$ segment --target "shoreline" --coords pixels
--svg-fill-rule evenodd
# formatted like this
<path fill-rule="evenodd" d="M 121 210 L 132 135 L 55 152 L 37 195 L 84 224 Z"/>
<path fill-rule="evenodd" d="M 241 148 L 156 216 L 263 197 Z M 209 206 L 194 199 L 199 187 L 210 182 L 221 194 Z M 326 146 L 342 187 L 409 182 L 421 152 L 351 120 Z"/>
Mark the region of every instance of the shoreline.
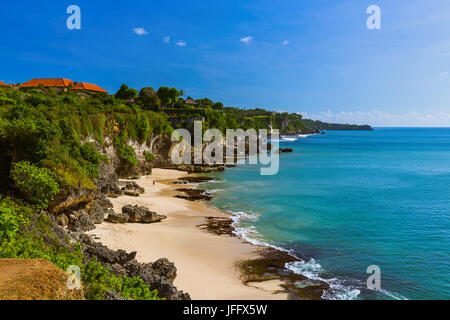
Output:
<path fill-rule="evenodd" d="M 255 281 L 243 281 L 242 275 L 237 266 L 242 262 L 262 259 L 261 247 L 249 243 L 237 237 L 227 236 L 227 232 L 221 233 L 212 232 L 207 230 L 208 221 L 231 218 L 221 211 L 206 204 L 175 197 L 181 193 L 175 190 L 178 186 L 171 183 L 189 175 L 185 172 L 169 169 L 159 169 L 155 168 L 151 175 L 141 177 L 137 180 L 133 180 L 146 190 L 139 197 L 125 196 L 110 199 L 114 206 L 114 212 L 121 212 L 121 208 L 126 205 L 142 205 L 159 214 L 167 215 L 167 219 L 157 223 L 147 224 L 113 224 L 106 221 L 88 233 L 113 250 L 122 249 L 129 251 L 137 251 L 137 259 L 142 263 L 147 263 L 165 256 L 177 266 L 177 276 L 174 282 L 176 287 L 190 294 L 193 300 L 207 300 L 216 299 L 229 300 L 233 299 L 246 300 L 256 299 L 261 300 L 283 300 L 292 298 L 283 280 L 274 278 L 262 279 Z"/>

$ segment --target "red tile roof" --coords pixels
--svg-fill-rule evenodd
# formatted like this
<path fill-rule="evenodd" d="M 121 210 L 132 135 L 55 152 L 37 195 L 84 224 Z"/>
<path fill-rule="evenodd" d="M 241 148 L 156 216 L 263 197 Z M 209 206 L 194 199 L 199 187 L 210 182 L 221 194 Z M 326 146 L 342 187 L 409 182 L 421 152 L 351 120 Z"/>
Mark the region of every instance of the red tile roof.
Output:
<path fill-rule="evenodd" d="M 81 82 L 74 85 L 75 86 L 71 89 L 76 90 L 86 90 L 98 92 L 102 92 L 106 93 L 109 92 L 105 90 L 98 86 L 97 85 L 83 82 Z"/>
<path fill-rule="evenodd" d="M 47 87 L 67 87 L 70 85 L 74 85 L 74 82 L 70 80 L 62 78 L 49 78 L 47 79 L 33 79 L 22 84 L 18 86 L 21 87 L 37 87 L 41 85 Z"/>
<path fill-rule="evenodd" d="M 0 87 L 4 86 L 13 88 L 17 87 L 13 84 L 7 84 L 1 81 L 0 82 Z"/>

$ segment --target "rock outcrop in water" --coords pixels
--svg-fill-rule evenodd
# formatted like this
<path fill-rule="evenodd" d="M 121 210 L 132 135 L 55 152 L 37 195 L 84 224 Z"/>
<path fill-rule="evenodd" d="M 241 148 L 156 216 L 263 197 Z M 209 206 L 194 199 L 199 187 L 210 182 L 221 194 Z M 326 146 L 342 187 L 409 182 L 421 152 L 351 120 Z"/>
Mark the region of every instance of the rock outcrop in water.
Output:
<path fill-rule="evenodd" d="M 196 201 L 200 200 L 209 201 L 213 198 L 213 195 L 201 189 L 185 188 L 179 188 L 175 191 L 179 191 L 184 193 L 180 195 L 176 195 L 175 197 L 188 200 L 191 201 Z"/>
<path fill-rule="evenodd" d="M 291 148 L 279 148 L 278 152 L 281 153 L 292 153 L 293 151 L 293 149 Z"/>

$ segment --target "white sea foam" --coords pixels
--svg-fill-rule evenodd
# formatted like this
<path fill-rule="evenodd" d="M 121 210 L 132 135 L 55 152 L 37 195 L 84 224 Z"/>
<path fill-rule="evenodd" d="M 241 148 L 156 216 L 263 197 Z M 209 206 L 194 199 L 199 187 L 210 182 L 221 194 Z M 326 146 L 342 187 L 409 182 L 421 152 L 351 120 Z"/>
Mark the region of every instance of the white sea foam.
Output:
<path fill-rule="evenodd" d="M 299 139 L 296 137 L 282 137 L 280 138 L 284 141 L 295 141 Z"/>
<path fill-rule="evenodd" d="M 221 183 L 222 181 L 223 180 L 214 179 L 213 180 L 209 180 L 203 183 Z"/>
<path fill-rule="evenodd" d="M 276 141 L 280 142 L 284 142 L 289 141 L 289 142 L 296 141 L 296 140 L 308 138 L 310 136 L 315 135 L 313 134 L 299 134 L 295 136 L 280 136 L 279 139 L 274 139 L 270 138 L 266 141 L 271 142 L 276 142 Z"/>
<path fill-rule="evenodd" d="M 407 298 L 397 293 L 393 293 L 389 291 L 382 289 L 378 290 L 376 290 L 389 297 L 395 300 L 408 300 Z"/>
<path fill-rule="evenodd" d="M 245 212 L 227 212 L 230 214 L 232 221 L 232 226 L 234 230 L 233 233 L 237 236 L 252 244 L 261 246 L 270 247 L 277 250 L 286 252 L 291 253 L 291 251 L 275 245 L 269 243 L 263 240 L 260 234 L 259 234 L 254 226 L 244 227 L 238 225 L 242 222 L 247 221 L 254 221 L 258 220 L 258 215 L 254 213 L 250 212 L 251 213 Z"/>
<path fill-rule="evenodd" d="M 320 277 L 320 275 L 323 271 L 322 266 L 312 258 L 308 261 L 301 260 L 293 251 L 269 243 L 263 239 L 254 226 L 244 227 L 240 226 L 240 223 L 247 221 L 254 221 L 258 220 L 258 215 L 254 213 L 242 212 L 229 212 L 233 221 L 232 225 L 234 229 L 233 233 L 251 244 L 268 247 L 287 253 L 300 261 L 286 263 L 285 267 L 292 272 L 303 275 L 310 279 L 323 281 L 329 284 L 330 290 L 325 291 L 322 298 L 332 300 L 349 300 L 357 298 L 361 291 L 352 286 L 344 285 L 342 280 L 337 278 L 327 279 Z"/>
<path fill-rule="evenodd" d="M 304 261 L 304 260 L 286 263 L 285 267 L 295 273 L 303 275 L 308 278 L 314 280 L 326 282 L 331 288 L 323 293 L 322 298 L 329 300 L 352 300 L 357 298 L 360 293 L 360 290 L 353 286 L 344 283 L 345 280 L 337 278 L 324 278 L 319 275 L 324 271 L 320 264 L 316 262 L 312 257 L 309 261 Z"/>
<path fill-rule="evenodd" d="M 223 191 L 223 189 L 211 189 L 213 190 L 209 190 L 207 191 L 211 194 L 214 194 L 220 191 Z"/>

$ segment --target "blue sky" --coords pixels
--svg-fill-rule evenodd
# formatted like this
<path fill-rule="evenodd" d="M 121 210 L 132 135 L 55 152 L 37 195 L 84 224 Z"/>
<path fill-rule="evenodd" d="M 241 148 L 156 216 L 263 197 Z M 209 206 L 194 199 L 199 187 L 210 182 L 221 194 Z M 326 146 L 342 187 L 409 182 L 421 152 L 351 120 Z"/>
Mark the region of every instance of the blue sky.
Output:
<path fill-rule="evenodd" d="M 311 118 L 337 122 L 366 123 L 378 126 L 450 126 L 450 2 L 446 0 L 369 0 L 333 1 L 329 0 L 245 1 L 222 0 L 158 1 L 50 1 L 2 1 L 0 5 L 0 80 L 7 82 L 23 82 L 34 77 L 65 77 L 73 80 L 95 83 L 114 93 L 123 82 L 138 89 L 145 86 L 175 86 L 195 98 L 207 97 L 230 106 L 270 108 L 277 111 L 300 112 Z M 66 8 L 74 3 L 81 8 L 81 30 L 67 30 L 66 25 Z M 366 28 L 367 7 L 373 3 L 381 8 L 381 30 L 370 30 Z"/>

